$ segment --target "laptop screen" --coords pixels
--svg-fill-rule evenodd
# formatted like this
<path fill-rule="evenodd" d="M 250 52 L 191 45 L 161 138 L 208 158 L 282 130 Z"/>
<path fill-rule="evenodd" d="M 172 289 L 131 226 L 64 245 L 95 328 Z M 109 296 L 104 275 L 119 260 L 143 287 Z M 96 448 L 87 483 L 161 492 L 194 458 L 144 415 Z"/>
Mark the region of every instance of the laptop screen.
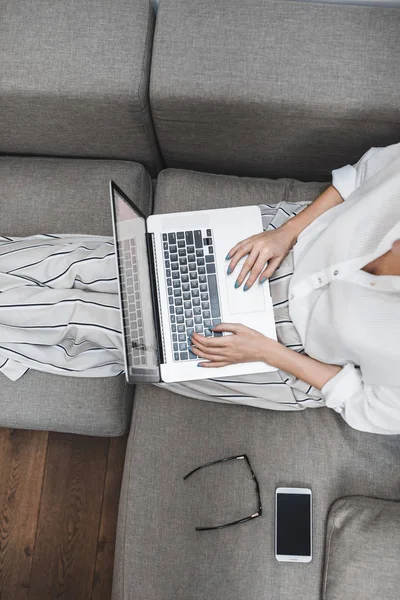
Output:
<path fill-rule="evenodd" d="M 154 382 L 160 380 L 158 355 L 156 340 L 147 247 L 146 242 L 146 227 L 145 218 L 124 193 L 111 181 L 111 193 L 114 233 L 116 249 L 124 337 L 126 372 L 127 380 L 131 382 Z"/>

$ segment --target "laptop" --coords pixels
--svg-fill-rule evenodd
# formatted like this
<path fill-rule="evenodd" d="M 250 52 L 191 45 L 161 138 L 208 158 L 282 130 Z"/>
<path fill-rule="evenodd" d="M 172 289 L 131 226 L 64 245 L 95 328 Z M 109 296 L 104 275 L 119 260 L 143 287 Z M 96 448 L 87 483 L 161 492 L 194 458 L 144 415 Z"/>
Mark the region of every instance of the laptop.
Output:
<path fill-rule="evenodd" d="M 274 371 L 276 368 L 261 362 L 242 363 L 219 368 L 198 369 L 199 358 L 189 350 L 188 337 L 195 331 L 209 337 L 232 334 L 214 332 L 210 328 L 222 322 L 241 323 L 257 330 L 271 338 L 276 339 L 272 301 L 268 282 L 262 285 L 257 282 L 247 292 L 233 287 L 243 259 L 232 274 L 228 276 L 226 255 L 237 242 L 263 230 L 260 208 L 254 206 L 153 215 L 147 218 L 134 203 L 114 182 L 110 180 L 110 196 L 115 243 L 125 360 L 125 375 L 128 383 L 149 382 L 176 382 Z"/>

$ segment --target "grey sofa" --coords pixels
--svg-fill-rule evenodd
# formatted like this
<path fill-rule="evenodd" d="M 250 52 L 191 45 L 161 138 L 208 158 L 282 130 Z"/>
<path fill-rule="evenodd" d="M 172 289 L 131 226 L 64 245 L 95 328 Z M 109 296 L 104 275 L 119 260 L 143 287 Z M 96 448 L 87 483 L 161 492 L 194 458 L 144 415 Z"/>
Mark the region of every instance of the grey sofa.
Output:
<path fill-rule="evenodd" d="M 0 178 L 3 194 L 0 211 L 3 234 L 28 235 L 40 231 L 111 234 L 106 182 L 112 177 L 146 212 L 167 212 L 258 203 L 315 199 L 328 184 L 331 169 L 356 160 L 368 147 L 393 143 L 400 138 L 398 98 L 400 87 L 399 9 L 269 0 L 161 0 L 156 22 L 148 0 L 89 0 L 68 2 L 4 0 L 0 8 L 0 31 L 7 69 L 1 74 L 0 147 Z M 343 496 L 375 497 L 395 508 L 400 497 L 399 457 L 400 438 L 354 432 L 337 414 L 325 408 L 287 413 L 197 401 L 151 386 L 126 387 L 122 379 L 71 379 L 30 372 L 15 384 L 3 379 L 0 391 L 0 425 L 118 436 L 129 427 L 133 396 L 133 410 L 120 504 L 113 590 L 113 600 L 317 600 L 369 600 L 368 588 L 354 584 L 356 574 L 366 577 L 356 558 L 347 579 L 326 570 L 325 533 L 330 505 Z M 314 496 L 314 558 L 309 565 L 278 565 L 273 556 L 273 494 L 277 485 L 311 486 Z M 234 465 L 185 482 L 182 476 L 204 462 L 243 452 L 248 453 L 260 481 L 264 515 L 253 522 L 219 531 L 200 533 L 193 528 L 199 524 L 240 517 L 255 505 L 254 488 L 246 484 L 246 474 Z M 382 587 L 384 600 L 392 600 L 394 582 L 388 577 L 392 589 Z M 345 588 L 331 586 L 343 579 Z"/>

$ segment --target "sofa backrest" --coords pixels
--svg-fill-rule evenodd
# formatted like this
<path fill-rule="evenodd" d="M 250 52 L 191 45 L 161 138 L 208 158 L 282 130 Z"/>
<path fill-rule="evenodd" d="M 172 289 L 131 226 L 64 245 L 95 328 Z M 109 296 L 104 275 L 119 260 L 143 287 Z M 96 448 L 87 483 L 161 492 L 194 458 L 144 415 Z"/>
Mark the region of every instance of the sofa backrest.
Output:
<path fill-rule="evenodd" d="M 160 147 L 167 166 L 241 175 L 327 180 L 332 169 L 357 160 L 370 146 L 381 146 L 400 141 L 400 9 L 371 6 L 320 4 L 282 0 L 161 0 L 158 12 L 153 52 L 150 93 L 153 118 Z"/>
<path fill-rule="evenodd" d="M 148 92 L 151 55 L 155 16 L 149 0 L 69 0 L 65 2 L 50 0 L 1 0 L 0 10 L 0 153 L 126 159 L 142 162 L 154 176 L 162 166 L 150 114 Z"/>

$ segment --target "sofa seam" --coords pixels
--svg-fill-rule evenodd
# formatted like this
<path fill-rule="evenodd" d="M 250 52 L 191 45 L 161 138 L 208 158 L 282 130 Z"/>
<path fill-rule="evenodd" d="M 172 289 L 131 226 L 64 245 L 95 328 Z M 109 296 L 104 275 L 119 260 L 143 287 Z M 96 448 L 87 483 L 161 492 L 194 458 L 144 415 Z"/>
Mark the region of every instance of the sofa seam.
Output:
<path fill-rule="evenodd" d="M 125 600 L 126 596 L 125 591 L 125 559 L 127 551 L 126 545 L 127 535 L 127 529 L 126 525 L 127 519 L 128 493 L 130 488 L 133 456 L 133 449 L 130 451 L 129 462 L 125 462 L 125 465 L 128 469 L 128 478 L 126 484 L 125 496 L 124 503 L 124 511 L 123 534 L 123 546 L 122 569 L 122 600 Z M 136 429 L 136 424 L 134 420 L 135 397 L 133 401 L 134 402 L 132 414 L 132 418 L 130 431 L 130 435 L 129 444 L 129 451 L 133 445 L 133 439 Z M 134 396 L 136 395 L 137 387 L 135 387 Z"/>
<path fill-rule="evenodd" d="M 335 522 L 335 518 L 340 507 L 340 504 L 342 504 L 342 498 L 338 502 L 337 500 L 338 505 L 334 509 L 333 514 L 328 517 L 329 520 L 331 520 L 330 526 L 329 537 L 327 544 L 326 550 L 325 565 L 325 569 L 323 582 L 322 595 L 322 600 L 326 600 L 326 594 L 328 574 L 328 570 L 330 559 L 332 539 L 336 526 Z"/>
<path fill-rule="evenodd" d="M 144 86 L 144 82 L 145 78 L 143 74 L 146 70 L 146 61 L 147 55 L 150 64 L 148 82 L 148 100 L 145 105 L 140 111 L 140 116 L 150 144 L 150 148 L 154 153 L 154 166 L 156 173 L 163 165 L 161 151 L 157 140 L 156 144 L 156 137 L 150 100 L 150 78 L 151 74 L 152 52 L 154 42 L 154 38 L 156 18 L 154 14 L 154 27 L 152 31 L 153 35 L 152 43 L 150 44 L 149 40 L 152 18 L 152 11 L 154 10 L 150 2 L 148 2 L 147 27 L 145 42 L 145 47 L 141 64 L 141 80 L 139 84 L 137 97 L 139 106 L 142 106 L 141 97 L 141 93 Z M 148 116 L 150 116 L 152 127 L 151 132 L 144 114 L 144 108 L 148 108 Z"/>

